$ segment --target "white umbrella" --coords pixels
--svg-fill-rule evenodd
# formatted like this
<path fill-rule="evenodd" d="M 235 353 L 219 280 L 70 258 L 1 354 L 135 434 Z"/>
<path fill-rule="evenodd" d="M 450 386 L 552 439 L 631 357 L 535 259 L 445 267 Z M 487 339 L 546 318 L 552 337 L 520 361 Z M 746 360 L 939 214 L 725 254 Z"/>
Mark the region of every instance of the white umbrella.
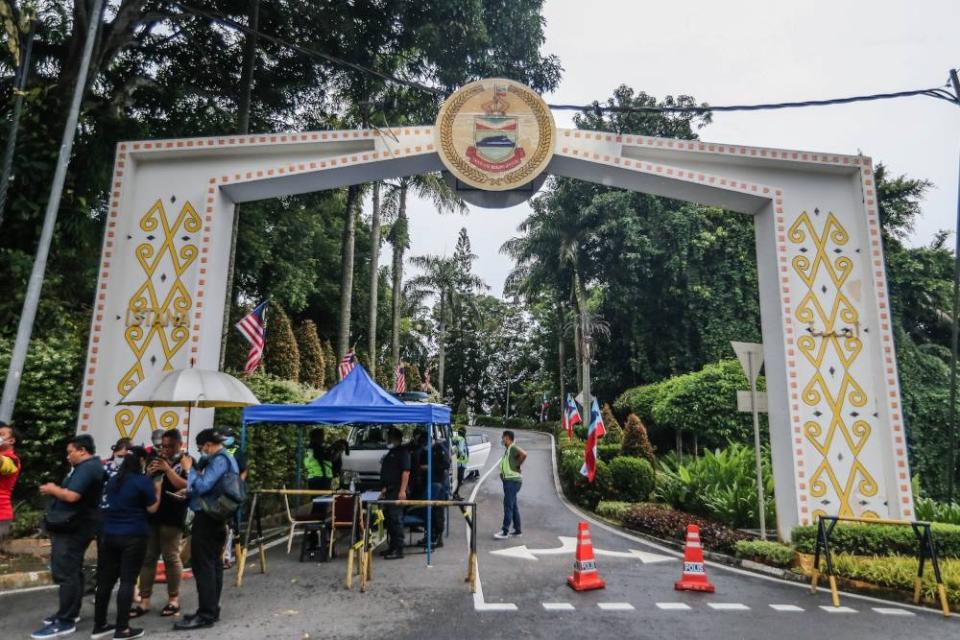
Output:
<path fill-rule="evenodd" d="M 116 404 L 155 407 L 186 407 L 188 411 L 187 429 L 189 438 L 189 413 L 191 408 L 218 408 L 241 407 L 260 404 L 248 387 L 235 377 L 219 371 L 191 368 L 173 370 L 146 378 Z"/>

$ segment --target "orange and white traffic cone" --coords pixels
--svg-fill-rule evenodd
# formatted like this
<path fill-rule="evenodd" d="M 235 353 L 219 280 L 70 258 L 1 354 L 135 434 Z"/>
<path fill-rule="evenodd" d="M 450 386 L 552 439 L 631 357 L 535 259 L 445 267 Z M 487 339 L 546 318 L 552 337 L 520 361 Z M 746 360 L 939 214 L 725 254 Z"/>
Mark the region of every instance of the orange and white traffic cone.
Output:
<path fill-rule="evenodd" d="M 708 581 L 705 571 L 703 554 L 698 525 L 689 524 L 687 531 L 683 562 L 683 569 L 681 579 L 675 583 L 675 590 L 691 590 L 711 593 L 715 591 L 714 585 Z"/>
<path fill-rule="evenodd" d="M 574 572 L 567 580 L 569 586 L 576 591 L 582 591 L 605 588 L 605 582 L 601 579 L 597 570 L 591 536 L 587 522 L 581 521 L 579 525 Z"/>

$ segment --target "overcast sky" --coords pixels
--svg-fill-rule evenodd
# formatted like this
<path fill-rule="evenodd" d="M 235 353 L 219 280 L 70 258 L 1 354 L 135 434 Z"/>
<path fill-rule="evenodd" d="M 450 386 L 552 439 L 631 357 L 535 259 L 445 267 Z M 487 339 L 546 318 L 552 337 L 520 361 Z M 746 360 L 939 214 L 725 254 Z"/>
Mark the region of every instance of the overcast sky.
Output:
<path fill-rule="evenodd" d="M 546 52 L 558 55 L 564 70 L 558 91 L 545 97 L 548 102 L 583 104 L 605 100 L 619 84 L 626 84 L 655 96 L 686 94 L 715 105 L 829 98 L 939 86 L 947 81 L 948 68 L 960 66 L 960 0 L 809 0 L 801 2 L 687 0 L 681 4 L 601 0 L 586 3 L 563 0 L 546 1 Z M 924 204 L 924 214 L 911 241 L 926 245 L 938 229 L 954 229 L 957 209 L 958 157 L 960 153 L 960 108 L 933 98 L 913 97 L 899 100 L 807 109 L 714 115 L 714 122 L 699 133 L 707 141 L 845 153 L 861 152 L 886 165 L 892 173 L 927 179 L 935 183 Z M 466 226 L 477 255 L 476 271 L 498 295 L 512 263 L 498 251 L 530 210 L 526 205 L 504 210 L 473 209 L 468 216 L 438 216 L 425 201 L 410 204 L 411 254 L 452 253 L 460 227 Z M 572 127 L 572 113 L 559 112 L 554 115 L 559 127 Z"/>

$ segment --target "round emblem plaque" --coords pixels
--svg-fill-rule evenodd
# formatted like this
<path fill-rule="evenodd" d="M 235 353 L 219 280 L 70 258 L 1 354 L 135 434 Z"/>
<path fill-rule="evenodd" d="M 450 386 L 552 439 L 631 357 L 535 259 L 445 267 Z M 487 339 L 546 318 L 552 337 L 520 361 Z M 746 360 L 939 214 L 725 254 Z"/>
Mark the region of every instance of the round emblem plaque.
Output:
<path fill-rule="evenodd" d="M 475 81 L 460 88 L 449 97 L 441 107 L 435 127 L 436 147 L 445 166 L 458 180 L 474 188 L 492 191 L 503 191 L 516 188 L 532 181 L 547 167 L 553 155 L 556 136 L 556 129 L 552 114 L 540 96 L 528 87 L 513 80 L 494 78 Z"/>

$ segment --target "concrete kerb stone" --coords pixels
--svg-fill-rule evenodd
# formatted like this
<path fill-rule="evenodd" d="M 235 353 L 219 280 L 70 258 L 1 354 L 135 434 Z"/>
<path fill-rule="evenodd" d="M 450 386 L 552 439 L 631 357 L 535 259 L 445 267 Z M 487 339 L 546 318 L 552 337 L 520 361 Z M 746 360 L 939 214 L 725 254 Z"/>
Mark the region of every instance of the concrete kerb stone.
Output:
<path fill-rule="evenodd" d="M 5 592 L 49 586 L 53 584 L 52 577 L 49 571 L 30 571 L 28 572 L 20 572 L 0 575 L 0 594 Z"/>

